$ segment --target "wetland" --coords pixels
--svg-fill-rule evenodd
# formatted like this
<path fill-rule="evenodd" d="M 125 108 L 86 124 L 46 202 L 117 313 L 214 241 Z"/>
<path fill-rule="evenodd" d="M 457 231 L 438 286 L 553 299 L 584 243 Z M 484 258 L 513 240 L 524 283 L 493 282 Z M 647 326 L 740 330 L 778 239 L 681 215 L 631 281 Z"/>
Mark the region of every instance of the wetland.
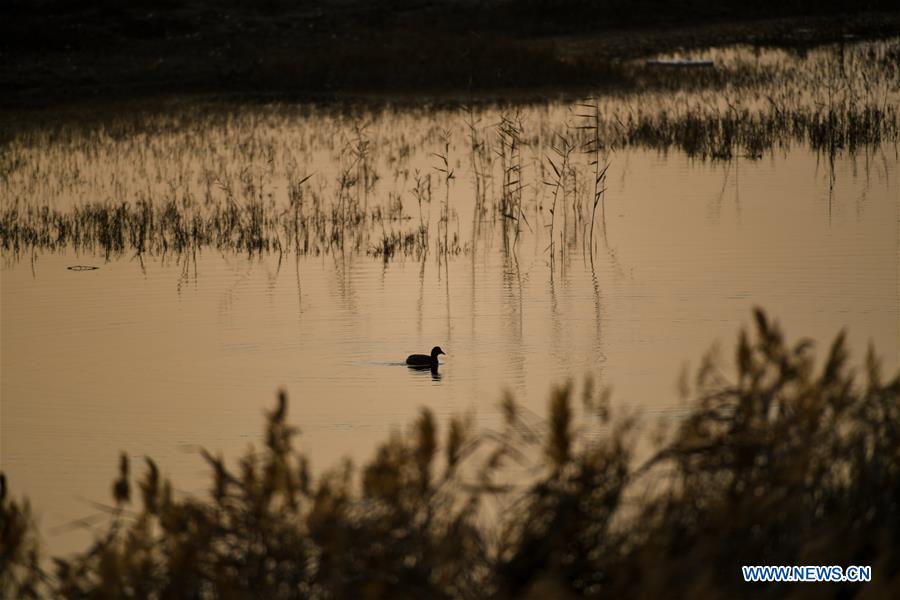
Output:
<path fill-rule="evenodd" d="M 317 476 L 347 457 L 359 465 L 424 407 L 417 431 L 428 431 L 430 417 L 443 423 L 466 414 L 471 429 L 498 430 L 512 421 L 505 394 L 529 414 L 544 415 L 555 385 L 590 378 L 592 389 L 609 389 L 611 408 L 675 428 L 696 417 L 678 389 L 715 343 L 729 345 L 741 328 L 757 323 L 764 348 L 769 329 L 752 315 L 758 305 L 812 341 L 823 359 L 836 333 L 845 328 L 847 352 L 860 361 L 870 346 L 890 372 L 900 364 L 900 37 L 797 48 L 734 45 L 669 51 L 630 59 L 618 67 L 636 87 L 556 93 L 537 98 L 348 98 L 331 101 L 170 96 L 117 102 L 102 110 L 75 105 L 59 111 L 12 108 L 3 113 L 0 166 L 0 236 L 2 331 L 2 471 L 34 503 L 43 547 L 58 556 L 86 547 L 100 525 L 79 520 L 96 510 L 124 451 L 134 461 L 151 455 L 185 498 L 206 494 L 209 483 L 200 447 L 236 461 L 258 437 L 261 414 L 282 434 L 283 418 L 268 412 L 275 389 L 288 390 L 291 420 L 302 430 L 295 440 Z M 414 372 L 403 367 L 404 357 L 439 345 L 447 352 L 438 371 Z M 648 59 L 711 61 L 712 66 L 681 68 L 648 63 Z M 556 392 L 551 418 L 566 421 L 561 402 Z"/>

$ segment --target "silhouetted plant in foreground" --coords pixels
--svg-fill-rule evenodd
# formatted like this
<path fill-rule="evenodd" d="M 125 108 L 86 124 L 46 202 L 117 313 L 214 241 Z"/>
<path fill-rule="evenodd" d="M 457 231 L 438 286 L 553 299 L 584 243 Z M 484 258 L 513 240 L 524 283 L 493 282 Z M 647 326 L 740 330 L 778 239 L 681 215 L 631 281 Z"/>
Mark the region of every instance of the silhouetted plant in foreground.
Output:
<path fill-rule="evenodd" d="M 755 336 L 739 335 L 735 380 L 728 380 L 713 358 L 706 358 L 697 375 L 688 416 L 660 432 L 650 459 L 640 462 L 638 420 L 612 417 L 608 393 L 586 384 L 580 408 L 571 384 L 554 390 L 546 422 L 533 417 L 509 398 L 503 403 L 504 427 L 476 433 L 468 419 L 454 418 L 442 436 L 430 410 L 424 409 L 409 433 L 391 436 L 357 475 L 349 462 L 312 481 L 306 457 L 293 449 L 285 393 L 267 419 L 264 451 L 248 453 L 235 469 L 204 451 L 212 473 L 210 497 L 177 499 L 151 460 L 135 494 L 131 491 L 126 458 L 113 488 L 116 507 L 109 531 L 69 561 L 56 560 L 56 575 L 45 574 L 38 559 L 27 505 L 10 501 L 3 486 L 0 559 L 0 592 L 68 597 L 373 598 L 654 597 L 815 596 L 888 596 L 900 583 L 900 374 L 885 382 L 871 350 L 861 378 L 849 367 L 844 335 L 839 335 L 819 369 L 806 340 L 790 347 L 777 324 L 757 310 Z M 797 584 L 744 584 L 740 565 L 872 565 L 872 583 Z M 135 513 L 124 509 L 130 498 L 141 503 Z"/>
<path fill-rule="evenodd" d="M 29 502 L 25 500 L 18 502 L 9 497 L 9 492 L 5 475 L 0 472 L 0 597 L 36 597 L 40 582 L 39 578 L 40 572 L 37 541 L 33 526 Z"/>
<path fill-rule="evenodd" d="M 766 564 L 809 565 L 873 565 L 873 583 L 864 586 L 867 595 L 879 590 L 884 594 L 900 585 L 900 429 L 900 377 L 883 384 L 877 361 L 870 348 L 865 364 L 865 383 L 860 384 L 848 364 L 844 333 L 836 338 L 820 372 L 816 372 L 808 340 L 789 348 L 778 326 L 756 312 L 757 337 L 753 342 L 742 332 L 737 348 L 737 382 L 725 381 L 712 361 L 706 361 L 697 376 L 697 402 L 673 439 L 649 465 L 664 472 L 667 482 L 660 494 L 639 509 L 643 532 L 632 541 L 640 554 L 633 555 L 625 564 L 640 564 L 632 558 L 643 554 L 665 568 L 634 571 L 634 581 L 650 594 L 690 595 L 738 588 L 739 565 Z M 860 586 L 833 586 L 827 591 L 841 596 L 863 591 Z M 797 595 L 800 591 L 786 587 L 769 590 L 776 595 Z"/>

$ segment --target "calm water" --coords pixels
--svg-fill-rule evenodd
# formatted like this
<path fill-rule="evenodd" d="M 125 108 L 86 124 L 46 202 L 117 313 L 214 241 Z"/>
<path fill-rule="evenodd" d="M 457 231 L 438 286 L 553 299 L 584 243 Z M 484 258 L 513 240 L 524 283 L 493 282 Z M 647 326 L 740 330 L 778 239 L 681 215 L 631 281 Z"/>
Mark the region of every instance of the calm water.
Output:
<path fill-rule="evenodd" d="M 891 366 L 900 364 L 900 192 L 897 148 L 889 145 L 828 161 L 798 146 L 753 160 L 702 163 L 678 153 L 620 149 L 611 159 L 606 192 L 607 245 L 598 246 L 593 264 L 582 251 L 584 230 L 571 213 L 564 254 L 549 262 L 545 190 L 526 190 L 530 217 L 513 252 L 503 248 L 496 225 L 479 231 L 462 133 L 450 145 L 457 174 L 449 190 L 449 232 L 460 240 L 461 253 L 446 259 L 434 252 L 384 261 L 366 252 L 383 232 L 368 230 L 359 251 L 253 256 L 208 248 L 192 256 L 105 256 L 69 250 L 6 258 L 2 268 L 2 397 L 0 458 L 15 490 L 32 498 L 50 552 L 66 552 L 83 545 L 88 533 L 56 528 L 95 511 L 88 501 L 107 501 L 119 451 L 154 457 L 182 493 L 201 492 L 208 481 L 197 445 L 234 457 L 259 440 L 263 411 L 272 406 L 279 386 L 289 391 L 291 419 L 303 428 L 299 441 L 319 471 L 348 456 L 358 463 L 371 455 L 376 442 L 409 423 L 423 405 L 441 416 L 472 411 L 481 426 L 497 422 L 497 403 L 505 390 L 542 415 L 552 385 L 590 375 L 613 388 L 613 402 L 652 419 L 676 419 L 684 411 L 675 389 L 680 372 L 718 341 L 728 359 L 739 327 L 749 324 L 752 306 L 763 306 L 784 324 L 790 337 L 809 336 L 823 349 L 842 326 L 858 359 L 870 341 Z M 6 191 L 39 193 L 50 205 L 74 205 L 141 188 L 203 189 L 202 166 L 219 157 L 222 172 L 245 168 L 228 162 L 230 126 L 224 124 L 217 144 L 190 142 L 190 133 L 163 130 L 137 138 L 108 139 L 103 146 L 79 154 L 61 142 L 26 150 L 43 177 L 13 177 Z M 368 134 L 376 147 L 381 181 L 370 190 L 373 204 L 400 201 L 408 218 L 384 225 L 402 231 L 426 221 L 438 230 L 443 184 L 435 175 L 433 197 L 421 212 L 409 192 L 415 172 L 433 173 L 442 134 L 421 126 L 422 115 L 398 115 L 388 128 L 378 120 Z M 255 134 L 284 142 L 271 160 L 263 161 L 255 191 L 277 203 L 285 191 L 284 165 L 308 151 L 300 171 L 323 173 L 310 184 L 326 195 L 341 164 L 340 144 L 321 131 L 305 132 L 302 120 L 283 133 L 270 128 Z M 402 366 L 406 354 L 428 351 L 435 344 L 448 352 L 438 378 Z M 533 150 L 524 162 L 538 172 L 541 150 Z M 389 145 L 379 147 L 381 126 L 392 131 Z M 72 265 L 97 266 L 96 270 L 70 271 Z M 177 149 L 167 163 L 166 148 Z"/>

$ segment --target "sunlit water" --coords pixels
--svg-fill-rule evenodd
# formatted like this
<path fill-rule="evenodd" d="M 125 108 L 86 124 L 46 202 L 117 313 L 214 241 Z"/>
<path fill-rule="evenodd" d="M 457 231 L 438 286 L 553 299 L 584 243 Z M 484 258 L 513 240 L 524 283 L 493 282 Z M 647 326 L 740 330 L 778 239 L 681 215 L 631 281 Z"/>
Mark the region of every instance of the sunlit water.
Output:
<path fill-rule="evenodd" d="M 349 187 L 344 196 L 393 216 L 358 228 L 346 245 L 318 246 L 305 255 L 270 253 L 261 256 L 207 247 L 186 255 L 31 250 L 3 255 L 0 297 L 0 464 L 16 493 L 29 495 L 38 513 L 45 545 L 54 554 L 82 547 L 90 533 L 67 525 L 98 510 L 92 501 L 107 503 L 120 449 L 136 459 L 151 455 L 182 493 L 204 493 L 208 470 L 195 449 L 201 446 L 233 458 L 260 440 L 264 414 L 281 386 L 290 394 L 290 419 L 303 430 L 298 440 L 319 473 L 347 456 L 358 463 L 371 456 L 376 444 L 428 406 L 441 418 L 471 411 L 480 427 L 498 423 L 498 402 L 506 391 L 534 412 L 543 415 L 551 386 L 587 376 L 613 388 L 613 403 L 650 421 L 678 419 L 686 410 L 676 391 L 680 373 L 719 341 L 727 369 L 737 331 L 751 322 L 751 308 L 761 306 L 784 324 L 790 337 L 809 336 L 823 352 L 840 328 L 847 328 L 851 350 L 859 360 L 871 342 L 890 368 L 900 364 L 900 163 L 895 143 L 837 155 L 833 163 L 796 142 L 753 161 L 705 162 L 680 154 L 620 147 L 609 152 L 604 204 L 597 216 L 593 261 L 584 241 L 589 234 L 590 166 L 585 157 L 573 157 L 577 178 L 553 228 L 557 242 L 550 260 L 549 146 L 564 123 L 579 125 L 570 106 L 555 103 L 523 109 L 523 225 L 516 244 L 503 244 L 502 220 L 494 217 L 501 190 L 496 125 L 501 111 L 397 110 L 350 118 L 275 107 L 244 108 L 236 113 L 157 117 L 145 128 L 39 136 L 8 147 L 2 200 L 64 209 L 91 203 L 171 198 L 203 205 L 256 198 L 276 209 L 287 204 L 291 184 L 313 174 L 303 187 L 307 206 L 341 198 L 340 174 L 360 175 L 354 155 L 365 141 L 371 188 Z M 399 253 L 387 262 L 375 253 L 381 238 L 393 231 L 407 233 L 425 225 L 429 231 L 427 252 Z M 475 119 L 478 139 L 487 143 L 486 211 L 476 211 L 469 122 Z M 447 352 L 437 375 L 408 370 L 402 360 L 438 344 Z M 438 252 L 443 231 L 457 240 L 449 257 Z M 437 170 L 447 149 L 452 181 Z M 431 191 L 414 194 L 416 178 Z"/>

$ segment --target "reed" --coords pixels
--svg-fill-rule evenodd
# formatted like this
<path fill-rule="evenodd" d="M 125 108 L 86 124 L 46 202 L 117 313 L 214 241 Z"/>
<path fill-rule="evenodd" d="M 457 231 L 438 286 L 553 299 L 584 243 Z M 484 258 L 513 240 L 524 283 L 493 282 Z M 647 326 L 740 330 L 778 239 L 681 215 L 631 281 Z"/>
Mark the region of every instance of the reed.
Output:
<path fill-rule="evenodd" d="M 581 146 L 581 150 L 587 155 L 592 172 L 592 199 L 589 240 L 589 249 L 591 264 L 593 264 L 594 256 L 594 228 L 598 205 L 602 204 L 601 208 L 602 230 L 604 242 L 607 243 L 606 226 L 606 208 L 603 202 L 606 189 L 606 174 L 610 166 L 604 155 L 605 146 L 600 137 L 601 123 L 601 107 L 598 99 L 592 98 L 590 103 L 580 103 L 577 107 L 588 112 L 576 115 L 584 121 L 578 128 L 588 136 Z"/>
<path fill-rule="evenodd" d="M 550 156 L 546 156 L 546 160 L 553 171 L 554 179 L 546 180 L 544 184 L 551 188 L 551 206 L 548 208 L 551 220 L 549 225 L 550 235 L 550 242 L 548 248 L 550 254 L 552 267 L 555 256 L 555 226 L 558 209 L 560 206 L 565 214 L 566 210 L 566 198 L 567 182 L 571 174 L 570 158 L 575 146 L 567 135 L 559 135 L 556 143 L 551 143 L 551 149 L 556 157 L 556 163 Z M 565 234 L 563 234 L 563 243 L 560 245 L 564 247 Z"/>
<path fill-rule="evenodd" d="M 450 131 L 442 131 L 440 139 L 443 151 L 432 154 L 441 162 L 433 168 L 438 172 L 442 174 L 444 187 L 444 195 L 439 223 L 442 227 L 443 233 L 443 241 L 438 250 L 438 255 L 441 256 L 451 253 L 448 236 L 450 216 L 450 192 L 451 182 L 455 177 L 454 170 L 451 168 L 449 160 L 450 152 Z"/>
<path fill-rule="evenodd" d="M 500 160 L 500 166 L 502 173 L 502 182 L 499 212 L 504 224 L 504 243 L 506 243 L 506 223 L 514 223 L 514 232 L 513 247 L 515 247 L 521 232 L 521 224 L 524 220 L 524 213 L 522 205 L 522 192 L 526 185 L 523 179 L 523 162 L 521 152 L 523 129 L 522 123 L 518 114 L 511 116 L 503 114 L 497 128 L 499 148 L 496 152 Z"/>
<path fill-rule="evenodd" d="M 465 106 L 464 110 L 466 117 L 465 123 L 469 138 L 470 161 L 473 177 L 475 199 L 473 220 L 479 224 L 485 213 L 485 206 L 487 198 L 487 180 L 490 176 L 489 151 L 487 144 L 478 128 L 479 121 L 476 117 L 472 106 Z"/>

